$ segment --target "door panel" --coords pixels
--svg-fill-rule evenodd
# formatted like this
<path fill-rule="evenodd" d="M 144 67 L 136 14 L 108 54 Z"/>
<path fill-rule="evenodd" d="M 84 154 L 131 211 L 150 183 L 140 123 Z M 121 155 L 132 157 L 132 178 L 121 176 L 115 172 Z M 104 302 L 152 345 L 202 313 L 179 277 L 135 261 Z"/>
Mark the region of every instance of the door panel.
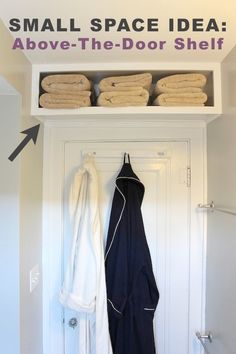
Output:
<path fill-rule="evenodd" d="M 188 328 L 189 298 L 189 249 L 190 245 L 188 221 L 189 190 L 186 177 L 188 159 L 186 142 L 160 142 L 156 143 L 146 142 L 87 143 L 75 142 L 68 142 L 65 147 L 65 177 L 63 251 L 62 257 L 65 269 L 69 254 L 72 231 L 68 216 L 68 192 L 74 174 L 82 161 L 84 154 L 93 153 L 99 175 L 100 193 L 100 204 L 102 227 L 105 242 L 108 226 L 115 179 L 122 165 L 124 152 L 129 152 L 133 169 L 145 186 L 145 193 L 142 210 L 146 235 L 151 254 L 154 272 L 160 293 L 160 301 L 155 315 L 154 324 L 157 352 L 161 354 L 187 354 L 189 337 Z M 79 318 L 74 311 L 64 310 L 64 336 L 65 354 L 78 354 L 78 337 L 79 325 L 73 329 L 68 325 L 70 318 Z"/>

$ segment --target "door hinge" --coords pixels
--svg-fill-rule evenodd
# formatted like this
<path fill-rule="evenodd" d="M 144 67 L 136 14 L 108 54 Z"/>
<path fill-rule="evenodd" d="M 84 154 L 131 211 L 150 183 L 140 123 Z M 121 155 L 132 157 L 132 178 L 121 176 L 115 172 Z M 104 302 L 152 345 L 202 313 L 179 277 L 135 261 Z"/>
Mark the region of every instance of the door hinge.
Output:
<path fill-rule="evenodd" d="M 187 187 L 191 187 L 191 168 L 189 167 L 187 167 Z"/>

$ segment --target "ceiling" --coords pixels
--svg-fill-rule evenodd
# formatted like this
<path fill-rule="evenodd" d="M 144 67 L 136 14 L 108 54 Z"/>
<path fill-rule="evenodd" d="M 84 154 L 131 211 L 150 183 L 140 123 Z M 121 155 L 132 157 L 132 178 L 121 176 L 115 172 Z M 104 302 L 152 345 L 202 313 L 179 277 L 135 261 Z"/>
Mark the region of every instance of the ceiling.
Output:
<path fill-rule="evenodd" d="M 94 0 L 71 0 L 61 3 L 56 0 L 42 0 L 35 2 L 28 0 L 15 1 L 14 7 L 11 0 L 1 0 L 1 18 L 8 29 L 9 19 L 16 18 L 35 18 L 39 19 L 39 28 L 43 23 L 45 18 L 49 18 L 55 27 L 57 17 L 62 19 L 62 26 L 67 27 L 71 18 L 75 18 L 75 26 L 80 28 L 81 32 L 25 32 L 21 29 L 17 32 L 11 32 L 14 38 L 20 38 L 24 46 L 27 37 L 34 41 L 52 41 L 55 47 L 57 41 L 65 41 L 76 44 L 76 47 L 71 47 L 67 50 L 58 48 L 54 49 L 36 49 L 25 50 L 26 55 L 32 63 L 52 63 L 113 62 L 173 62 L 177 61 L 186 62 L 221 62 L 230 51 L 236 43 L 236 23 L 235 19 L 236 7 L 236 0 L 229 0 L 224 3 L 217 0 L 181 0 L 177 1 L 163 0 L 130 1 L 124 0 L 114 1 L 102 0 L 98 1 Z M 145 30 L 141 32 L 129 31 L 117 31 L 117 25 L 109 31 L 102 30 L 96 33 L 90 30 L 90 20 L 97 17 L 102 20 L 113 17 L 118 25 L 121 18 L 127 19 L 129 26 L 134 18 L 146 19 L 151 18 L 159 19 L 158 26 L 158 31 L 149 32 Z M 219 32 L 211 31 L 193 32 L 192 27 L 186 32 L 170 32 L 168 26 L 169 18 L 182 18 L 186 19 L 203 18 L 203 28 L 207 27 L 210 18 L 215 18 L 220 28 Z M 91 49 L 92 37 L 102 43 L 106 41 L 112 41 L 116 44 L 122 43 L 123 38 L 131 38 L 133 42 L 142 41 L 147 46 L 147 42 L 157 43 L 157 49 L 135 49 L 135 43 L 133 48 L 124 50 L 119 47 L 108 49 Z M 206 41 L 211 45 L 208 49 L 186 49 L 187 37 L 197 42 Z M 185 44 L 185 48 L 180 50 L 173 47 L 176 38 L 182 38 L 181 43 Z M 78 37 L 90 39 L 84 50 L 79 46 Z M 222 49 L 218 49 L 216 40 L 221 37 L 223 38 Z M 226 32 L 221 32 L 222 22 L 226 22 Z M 161 41 L 166 41 L 162 50 L 159 46 Z M 211 48 L 212 41 L 216 49 Z M 128 39 L 126 43 L 132 43 Z M 208 44 L 204 43 L 203 48 Z"/>

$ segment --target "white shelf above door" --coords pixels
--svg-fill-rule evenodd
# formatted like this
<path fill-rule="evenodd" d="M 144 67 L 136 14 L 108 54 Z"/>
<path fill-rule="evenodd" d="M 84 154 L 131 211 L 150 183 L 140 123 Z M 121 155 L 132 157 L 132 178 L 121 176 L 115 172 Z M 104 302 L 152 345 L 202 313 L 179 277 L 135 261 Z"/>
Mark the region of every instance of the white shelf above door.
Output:
<path fill-rule="evenodd" d="M 189 120 L 202 120 L 207 122 L 211 121 L 221 115 L 222 111 L 221 98 L 221 78 L 220 65 L 216 63 L 122 63 L 107 63 L 96 65 L 92 63 L 86 64 L 46 65 L 33 65 L 32 78 L 32 91 L 31 114 L 38 117 L 42 121 L 53 121 L 67 119 L 74 121 L 79 119 L 84 116 L 89 117 L 106 117 L 110 119 L 116 119 L 122 116 L 135 116 L 141 119 L 164 121 Z M 118 75 L 131 74 L 142 72 L 151 72 L 154 84 L 160 77 L 177 73 L 196 72 L 205 74 L 208 78 L 207 92 L 209 99 L 208 105 L 201 107 L 164 107 L 159 106 L 117 107 L 112 108 L 95 106 L 89 107 L 83 107 L 76 109 L 47 109 L 39 107 L 40 83 L 41 74 L 70 73 L 77 72 L 85 74 L 96 86 L 101 78 L 101 77 Z"/>

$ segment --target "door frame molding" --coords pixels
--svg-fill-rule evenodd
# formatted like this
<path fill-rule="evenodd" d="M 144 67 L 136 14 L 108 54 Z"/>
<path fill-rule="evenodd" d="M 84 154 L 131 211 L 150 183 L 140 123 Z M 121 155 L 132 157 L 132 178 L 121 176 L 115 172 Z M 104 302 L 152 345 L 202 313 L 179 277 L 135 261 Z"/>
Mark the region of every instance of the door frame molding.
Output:
<path fill-rule="evenodd" d="M 55 242 L 55 234 L 58 240 L 63 240 L 62 234 L 63 226 L 63 207 L 61 202 L 63 198 L 64 172 L 64 162 L 65 144 L 72 141 L 91 142 L 164 142 L 173 142 L 184 141 L 188 143 L 189 153 L 189 165 L 192 173 L 191 180 L 190 207 L 191 211 L 189 227 L 190 237 L 190 260 L 191 266 L 189 308 L 189 333 L 188 354 L 195 354 L 200 353 L 200 346 L 197 339 L 194 343 L 190 334 L 198 330 L 204 330 L 205 318 L 205 281 L 206 259 L 206 217 L 204 213 L 197 212 L 196 207 L 198 203 L 205 203 L 207 194 L 206 181 L 207 172 L 206 167 L 206 127 L 204 122 L 191 122 L 187 121 L 179 122 L 157 122 L 153 120 L 143 122 L 126 119 L 122 119 L 115 122 L 100 118 L 96 120 L 84 120 L 79 118 L 71 124 L 63 120 L 45 122 L 44 137 L 43 191 L 43 261 L 42 277 L 43 285 L 43 354 L 65 354 L 58 348 L 62 348 L 64 340 L 63 335 L 63 311 L 56 311 L 58 318 L 57 324 L 53 328 L 50 319 L 52 293 L 54 285 L 51 281 L 55 267 L 62 267 L 52 251 L 61 246 Z M 55 176 L 61 176 L 55 180 Z"/>

